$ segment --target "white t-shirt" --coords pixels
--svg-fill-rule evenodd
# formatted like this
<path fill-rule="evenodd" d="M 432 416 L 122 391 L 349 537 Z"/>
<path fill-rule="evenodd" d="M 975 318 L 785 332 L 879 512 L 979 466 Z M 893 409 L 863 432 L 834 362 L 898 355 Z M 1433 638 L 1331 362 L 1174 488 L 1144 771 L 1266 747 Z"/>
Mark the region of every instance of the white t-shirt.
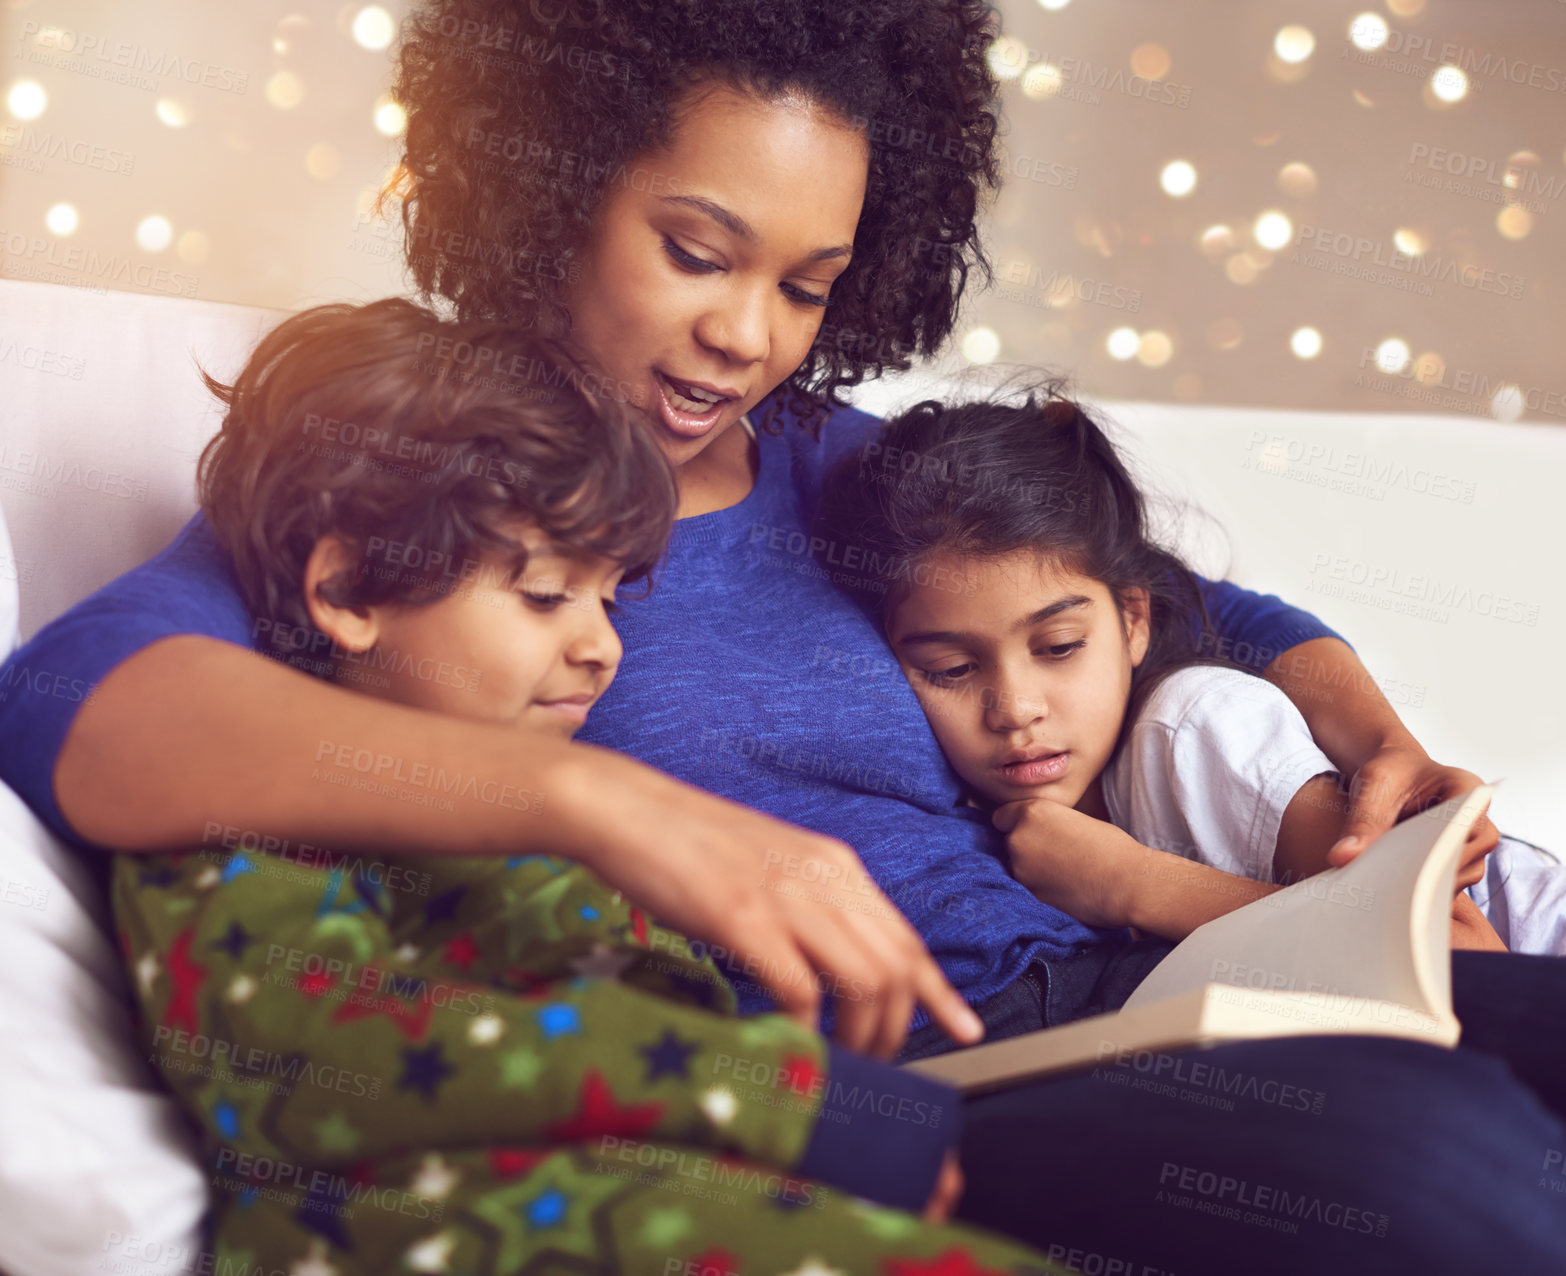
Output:
<path fill-rule="evenodd" d="M 1281 819 L 1290 801 L 1310 778 L 1336 769 L 1315 743 L 1300 712 L 1277 687 L 1258 677 L 1230 668 L 1197 665 L 1170 673 L 1151 693 L 1101 782 L 1111 820 L 1142 844 L 1260 881 L 1274 882 L 1273 861 Z"/>

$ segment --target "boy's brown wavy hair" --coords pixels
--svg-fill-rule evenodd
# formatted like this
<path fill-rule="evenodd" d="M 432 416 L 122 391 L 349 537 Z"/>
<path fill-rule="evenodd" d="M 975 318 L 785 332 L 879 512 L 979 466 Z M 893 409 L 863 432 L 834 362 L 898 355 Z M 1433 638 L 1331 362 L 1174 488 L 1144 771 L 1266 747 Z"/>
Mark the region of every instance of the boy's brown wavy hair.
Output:
<path fill-rule="evenodd" d="M 356 550 L 356 564 L 321 585 L 322 598 L 350 609 L 389 602 L 423 605 L 449 595 L 488 552 L 501 554 L 514 581 L 527 561 L 522 545 L 505 529 L 519 520 L 531 521 L 562 548 L 598 554 L 624 564 L 626 583 L 647 580 L 668 539 L 678 499 L 672 469 L 652 438 L 620 409 L 616 388 L 560 348 L 507 324 L 447 322 L 409 301 L 389 298 L 366 305 L 324 305 L 288 318 L 264 338 L 232 386 L 203 373 L 204 382 L 227 408 L 221 430 L 204 448 L 198 468 L 200 505 L 229 556 L 260 636 L 270 635 L 274 655 L 322 649 L 307 610 L 303 584 L 308 557 L 320 538 L 334 534 Z"/>

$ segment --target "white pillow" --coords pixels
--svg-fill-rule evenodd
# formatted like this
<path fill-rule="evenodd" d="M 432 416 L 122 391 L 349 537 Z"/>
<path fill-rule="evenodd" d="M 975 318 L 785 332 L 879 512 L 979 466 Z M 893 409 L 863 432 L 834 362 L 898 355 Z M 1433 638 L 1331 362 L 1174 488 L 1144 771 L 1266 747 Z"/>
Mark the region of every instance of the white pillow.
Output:
<path fill-rule="evenodd" d="M 24 571 L 14 555 L 6 526 L 3 508 L 0 508 L 0 662 L 4 661 L 19 644 L 19 584 Z"/>
<path fill-rule="evenodd" d="M 11 1276 L 74 1276 L 101 1270 L 133 1272 L 138 1276 L 199 1270 L 199 1223 L 208 1203 L 208 1184 L 197 1157 L 195 1140 L 171 1095 L 163 1090 L 133 1044 L 128 987 L 106 925 L 106 902 L 89 867 L 46 828 L 12 790 L 0 783 L 0 1267 Z"/>

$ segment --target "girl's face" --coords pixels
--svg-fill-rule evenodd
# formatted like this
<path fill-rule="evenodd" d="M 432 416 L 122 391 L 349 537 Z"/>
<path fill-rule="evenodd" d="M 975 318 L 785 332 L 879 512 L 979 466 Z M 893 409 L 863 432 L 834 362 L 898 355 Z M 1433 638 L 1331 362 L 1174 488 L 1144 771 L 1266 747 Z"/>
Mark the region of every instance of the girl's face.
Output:
<path fill-rule="evenodd" d="M 848 265 L 866 186 L 869 147 L 861 134 L 808 98 L 772 102 L 716 85 L 697 90 L 681 104 L 671 147 L 629 162 L 611 184 L 595 216 L 580 278 L 570 289 L 573 336 L 633 403 L 642 404 L 664 451 L 677 467 L 693 459 L 799 366 L 816 336 L 833 283 Z"/>
<path fill-rule="evenodd" d="M 890 608 L 887 636 L 946 756 L 960 776 L 983 797 L 998 804 L 1036 796 L 1101 813 L 1097 779 L 1113 753 L 1129 699 L 1132 671 L 1146 655 L 1149 637 L 1145 595 L 1135 596 L 1123 616 L 1103 583 L 1065 570 L 1043 553 L 1020 551 L 1000 557 L 973 558 L 953 553 L 938 554 L 922 563 L 905 597 Z"/>

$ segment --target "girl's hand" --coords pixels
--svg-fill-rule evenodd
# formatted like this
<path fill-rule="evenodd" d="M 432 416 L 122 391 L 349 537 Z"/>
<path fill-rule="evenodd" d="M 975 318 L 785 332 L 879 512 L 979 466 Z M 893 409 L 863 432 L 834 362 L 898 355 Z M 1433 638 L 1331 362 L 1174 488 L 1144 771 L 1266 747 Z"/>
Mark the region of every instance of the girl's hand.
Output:
<path fill-rule="evenodd" d="M 1116 927 L 1130 925 L 1136 870 L 1148 852 L 1118 827 L 1044 798 L 1028 798 L 1004 804 L 995 811 L 991 821 L 1006 837 L 1014 877 L 1042 900 L 1090 926 Z"/>
<path fill-rule="evenodd" d="M 1383 746 L 1358 769 L 1351 784 L 1351 805 L 1341 836 L 1328 853 L 1328 865 L 1340 866 L 1351 862 L 1370 842 L 1404 818 L 1468 792 L 1484 783 L 1478 776 L 1461 769 L 1437 764 L 1411 739 Z M 1482 816 L 1470 830 L 1457 874 L 1457 890 L 1463 890 L 1485 877 L 1485 857 L 1498 845 L 1499 832 L 1487 816 Z"/>
<path fill-rule="evenodd" d="M 964 1190 L 964 1178 L 961 1170 L 958 1149 L 948 1149 L 931 1196 L 922 1214 L 924 1221 L 940 1224 L 949 1222 Z"/>

